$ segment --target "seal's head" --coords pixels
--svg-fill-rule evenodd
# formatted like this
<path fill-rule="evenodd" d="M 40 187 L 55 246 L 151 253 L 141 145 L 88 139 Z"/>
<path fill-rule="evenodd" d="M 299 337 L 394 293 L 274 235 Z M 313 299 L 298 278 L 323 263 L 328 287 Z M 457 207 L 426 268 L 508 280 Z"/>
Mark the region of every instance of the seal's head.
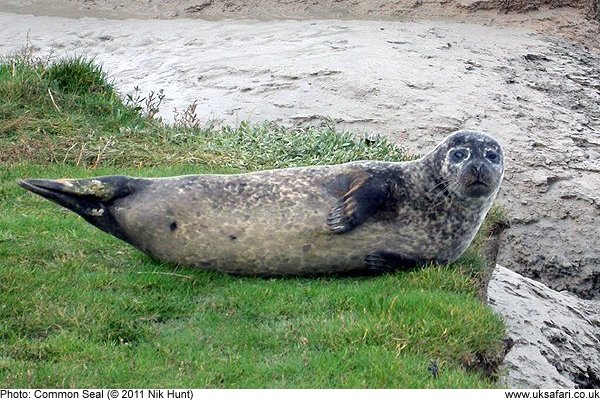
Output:
<path fill-rule="evenodd" d="M 471 199 L 479 199 L 495 197 L 504 173 L 504 159 L 501 147 L 495 139 L 485 134 L 473 131 L 463 130 L 454 133 L 447 137 L 432 153 L 439 174 L 437 180 L 444 183 L 444 188 L 458 198 L 466 200 Z"/>

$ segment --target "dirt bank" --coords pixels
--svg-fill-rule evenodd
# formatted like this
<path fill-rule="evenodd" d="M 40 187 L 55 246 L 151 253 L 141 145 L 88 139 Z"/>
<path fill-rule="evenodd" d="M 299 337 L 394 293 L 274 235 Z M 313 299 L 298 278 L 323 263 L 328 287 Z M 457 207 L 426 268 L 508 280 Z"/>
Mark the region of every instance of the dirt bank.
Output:
<path fill-rule="evenodd" d="M 349 20 L 263 21 L 212 21 L 181 19 L 162 21 L 74 19 L 0 15 L 0 30 L 5 40 L 0 46 L 0 53 L 12 52 L 24 44 L 27 30 L 39 54 L 88 53 L 103 62 L 124 94 L 138 84 L 144 91 L 165 89 L 164 118 L 197 99 L 201 116 L 233 124 L 242 119 L 275 121 L 285 124 L 318 123 L 327 116 L 339 127 L 361 132 L 382 133 L 415 152 L 425 152 L 449 132 L 461 128 L 483 129 L 498 137 L 506 149 L 508 160 L 506 179 L 499 199 L 513 219 L 512 227 L 503 234 L 498 262 L 559 290 L 566 289 L 587 298 L 600 296 L 600 127 L 600 58 L 596 51 L 600 37 L 598 26 L 583 17 L 583 8 L 547 9 L 548 5 L 533 5 L 543 9 L 520 14 L 481 11 L 472 14 L 471 9 L 486 8 L 486 2 L 414 2 L 413 13 L 407 13 L 408 2 L 347 2 L 257 1 L 237 6 L 234 2 L 171 1 L 158 8 L 158 2 L 86 1 L 57 1 L 51 10 L 40 1 L 21 2 L 0 0 L 0 10 L 52 14 L 159 18 L 191 16 L 210 17 L 343 17 Z M 437 20 L 412 22 L 405 19 L 424 17 Z M 357 12 L 370 19 L 355 22 Z"/>

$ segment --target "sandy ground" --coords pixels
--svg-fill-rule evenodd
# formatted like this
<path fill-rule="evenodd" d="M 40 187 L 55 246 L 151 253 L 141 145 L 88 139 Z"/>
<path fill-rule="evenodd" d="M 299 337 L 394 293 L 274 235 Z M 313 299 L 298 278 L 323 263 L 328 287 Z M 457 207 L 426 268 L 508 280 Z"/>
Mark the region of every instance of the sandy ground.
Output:
<path fill-rule="evenodd" d="M 600 297 L 600 81 L 600 57 L 597 51 L 598 25 L 585 21 L 576 9 L 543 10 L 526 14 L 497 15 L 486 12 L 467 17 L 458 13 L 444 20 L 340 19 L 274 20 L 246 12 L 264 20 L 219 20 L 186 19 L 181 17 L 205 13 L 217 3 L 194 1 L 195 9 L 183 1 L 164 2 L 180 8 L 157 8 L 156 2 L 86 1 L 57 1 L 51 11 L 39 1 L 0 1 L 0 11 L 35 13 L 39 16 L 0 13 L 0 54 L 14 52 L 26 43 L 27 34 L 39 55 L 88 54 L 102 62 L 123 94 L 130 93 L 137 84 L 143 92 L 164 89 L 166 96 L 161 115 L 168 120 L 196 99 L 201 117 L 227 123 L 269 120 L 288 125 L 318 123 L 328 117 L 339 127 L 359 132 L 383 134 L 414 152 L 425 153 L 448 133 L 459 128 L 482 129 L 499 138 L 508 157 L 506 177 L 498 200 L 508 209 L 513 225 L 503 233 L 498 262 L 559 290 L 567 289 L 585 298 Z M 172 18 L 168 20 L 113 19 L 49 17 L 42 14 L 70 16 Z M 223 17 L 217 12 L 202 17 Z M 297 17 L 305 16 L 296 8 Z M 355 15 L 337 15 L 349 19 Z"/>

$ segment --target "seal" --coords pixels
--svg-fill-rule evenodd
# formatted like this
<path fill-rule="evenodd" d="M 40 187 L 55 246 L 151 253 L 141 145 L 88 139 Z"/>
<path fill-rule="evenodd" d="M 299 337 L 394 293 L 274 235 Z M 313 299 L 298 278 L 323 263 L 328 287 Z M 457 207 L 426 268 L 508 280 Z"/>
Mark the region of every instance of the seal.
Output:
<path fill-rule="evenodd" d="M 112 176 L 84 179 L 55 180 L 33 179 L 19 181 L 21 186 L 75 212 L 97 227 L 127 242 L 156 259 L 179 265 L 190 266 L 236 274 L 266 276 L 289 275 L 341 274 L 362 271 L 382 272 L 408 268 L 427 262 L 449 263 L 457 259 L 470 244 L 498 192 L 504 169 L 503 151 L 497 141 L 485 134 L 473 131 L 458 131 L 445 138 L 433 151 L 418 160 L 405 162 L 358 161 L 335 165 L 283 169 L 233 175 L 194 175 L 152 179 Z"/>

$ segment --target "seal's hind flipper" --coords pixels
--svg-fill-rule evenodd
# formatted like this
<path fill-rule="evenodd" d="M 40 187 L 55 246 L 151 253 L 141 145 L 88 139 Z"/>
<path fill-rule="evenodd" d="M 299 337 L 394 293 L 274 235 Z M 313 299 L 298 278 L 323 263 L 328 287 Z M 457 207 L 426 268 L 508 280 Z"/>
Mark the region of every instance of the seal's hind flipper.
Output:
<path fill-rule="evenodd" d="M 367 269 L 374 273 L 388 273 L 397 270 L 408 270 L 416 267 L 426 262 L 403 256 L 397 253 L 385 251 L 370 252 L 365 258 L 365 265 Z"/>
<path fill-rule="evenodd" d="M 372 215 L 376 212 L 389 196 L 389 185 L 384 181 L 371 177 L 359 177 L 353 181 L 349 189 L 337 202 L 329 213 L 326 222 L 331 232 L 339 234 L 347 232 L 353 229 L 367 220 Z"/>
<path fill-rule="evenodd" d="M 122 233 L 111 212 L 110 205 L 116 200 L 132 193 L 133 183 L 138 180 L 122 176 L 109 176 L 100 178 L 76 180 L 66 179 L 57 180 L 37 179 L 22 180 L 18 182 L 23 188 L 54 202 L 82 216 L 85 220 L 102 230 L 111 234 L 123 240 L 128 241 L 127 237 Z"/>

